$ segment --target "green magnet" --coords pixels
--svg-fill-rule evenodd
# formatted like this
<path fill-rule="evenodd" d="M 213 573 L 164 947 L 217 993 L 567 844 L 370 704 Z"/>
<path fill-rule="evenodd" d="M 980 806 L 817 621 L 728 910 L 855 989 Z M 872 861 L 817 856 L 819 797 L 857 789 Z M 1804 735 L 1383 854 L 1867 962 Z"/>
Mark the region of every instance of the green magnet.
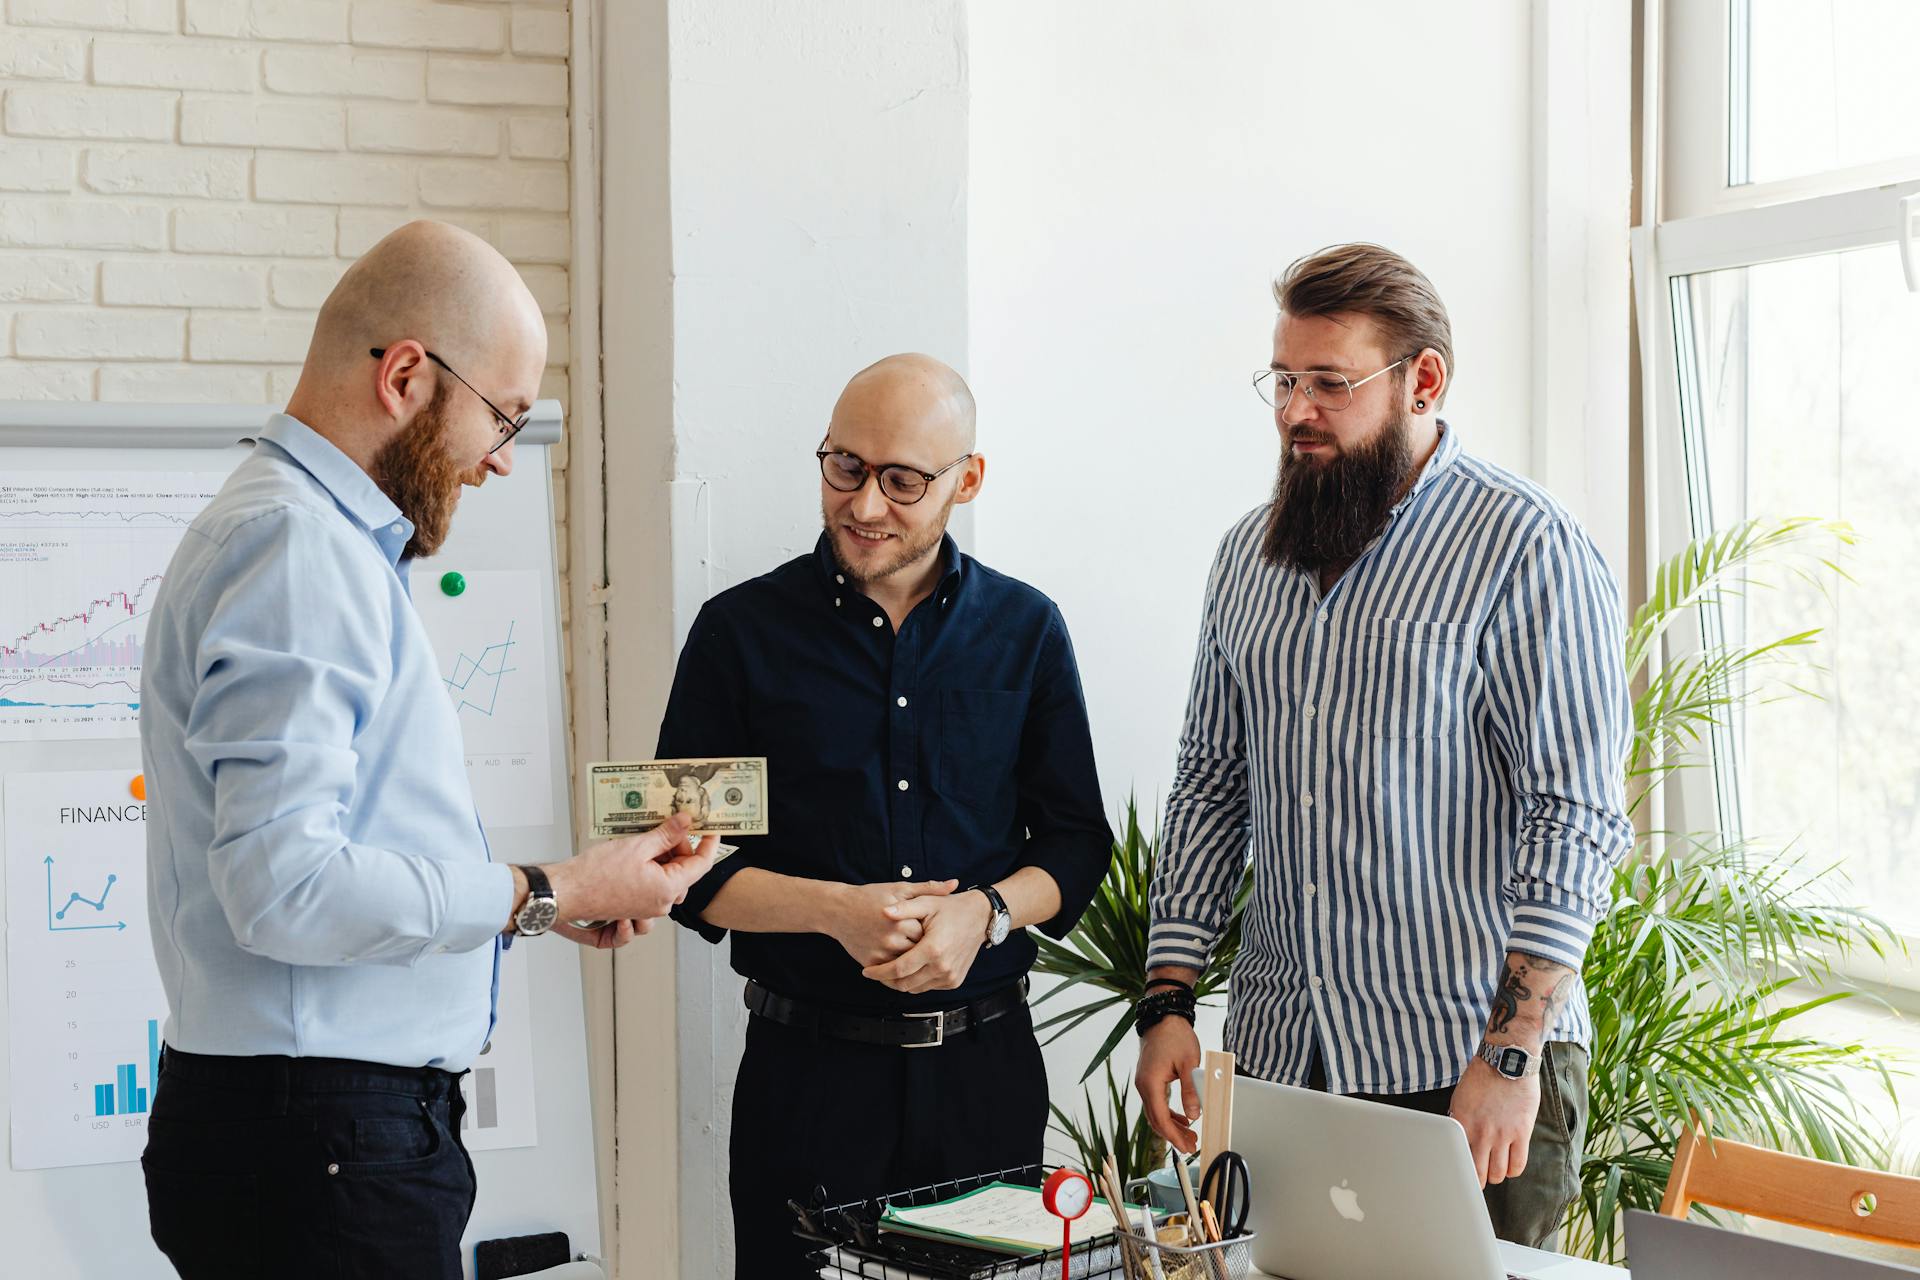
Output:
<path fill-rule="evenodd" d="M 457 597 L 465 592 L 467 584 L 463 575 L 457 572 L 447 572 L 440 580 L 440 586 L 444 594 L 451 597 Z"/>

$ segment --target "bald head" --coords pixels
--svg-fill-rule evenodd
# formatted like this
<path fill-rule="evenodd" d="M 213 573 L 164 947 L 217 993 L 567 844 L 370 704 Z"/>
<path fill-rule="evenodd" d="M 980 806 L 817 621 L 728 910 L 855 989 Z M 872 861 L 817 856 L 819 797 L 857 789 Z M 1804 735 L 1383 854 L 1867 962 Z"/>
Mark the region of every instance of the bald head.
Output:
<path fill-rule="evenodd" d="M 307 372 L 325 375 L 337 367 L 363 367 L 369 348 L 414 338 L 463 371 L 486 364 L 522 365 L 530 354 L 544 364 L 545 330 L 538 307 L 512 264 L 479 237 L 441 222 L 414 221 L 390 233 L 347 270 L 320 310 L 307 360 Z"/>
<path fill-rule="evenodd" d="M 880 429 L 904 442 L 923 443 L 940 456 L 936 466 L 975 447 L 975 401 L 964 379 L 948 365 L 926 354 L 905 353 L 887 356 L 854 375 L 836 403 L 832 418 L 834 429 Z"/>

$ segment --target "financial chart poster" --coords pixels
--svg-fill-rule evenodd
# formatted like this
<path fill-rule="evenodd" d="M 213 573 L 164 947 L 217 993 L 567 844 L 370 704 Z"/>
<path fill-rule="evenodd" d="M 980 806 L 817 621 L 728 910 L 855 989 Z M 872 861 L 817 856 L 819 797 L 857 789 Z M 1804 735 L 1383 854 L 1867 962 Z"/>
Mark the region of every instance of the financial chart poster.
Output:
<path fill-rule="evenodd" d="M 144 1147 L 166 1006 L 151 947 L 146 904 L 145 781 L 131 770 L 8 774 L 0 801 L 4 804 L 12 1167 L 30 1169 L 136 1160 Z"/>
<path fill-rule="evenodd" d="M 0 478 L 0 741 L 137 736 L 141 661 L 148 616 L 167 567 L 189 523 L 219 490 L 224 474 L 127 471 L 103 473 L 15 472 Z"/>
<path fill-rule="evenodd" d="M 434 650 L 445 687 L 461 728 L 468 772 L 480 818 L 486 827 L 546 826 L 553 821 L 547 655 L 540 575 L 531 571 L 461 571 L 438 556 L 431 565 L 415 565 L 410 591 Z"/>

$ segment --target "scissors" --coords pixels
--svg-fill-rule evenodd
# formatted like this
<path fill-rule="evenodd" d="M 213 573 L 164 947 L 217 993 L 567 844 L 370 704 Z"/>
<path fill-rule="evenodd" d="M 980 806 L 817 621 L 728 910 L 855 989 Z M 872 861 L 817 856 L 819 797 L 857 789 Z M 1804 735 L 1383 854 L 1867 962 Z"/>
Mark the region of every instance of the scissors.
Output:
<path fill-rule="evenodd" d="M 1209 1202 L 1217 1215 L 1223 1239 L 1231 1239 L 1244 1235 L 1251 1204 L 1250 1174 L 1245 1160 L 1234 1151 L 1224 1150 L 1217 1155 L 1206 1170 L 1201 1183 L 1201 1198 Z"/>

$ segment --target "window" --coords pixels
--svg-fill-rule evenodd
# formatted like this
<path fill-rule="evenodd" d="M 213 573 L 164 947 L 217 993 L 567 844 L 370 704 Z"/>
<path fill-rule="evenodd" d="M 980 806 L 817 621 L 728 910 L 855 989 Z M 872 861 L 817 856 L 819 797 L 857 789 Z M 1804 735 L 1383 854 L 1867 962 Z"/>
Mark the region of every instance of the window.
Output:
<path fill-rule="evenodd" d="M 1920 40 L 1920 5 L 1888 0 L 1678 0 L 1663 13 L 1658 192 L 1634 237 L 1640 325 L 1648 388 L 1650 546 L 1662 560 L 1690 539 L 1752 517 L 1822 516 L 1850 522 L 1860 540 L 1847 559 L 1851 582 L 1823 570 L 1778 590 L 1746 593 L 1702 621 L 1709 632 L 1761 640 L 1821 627 L 1816 667 L 1796 666 L 1794 681 L 1819 697 L 1760 701 L 1714 745 L 1715 769 L 1686 775 L 1670 789 L 1659 824 L 1675 830 L 1723 829 L 1846 867 L 1855 897 L 1920 938 L 1920 400 L 1911 373 L 1920 366 L 1920 293 L 1908 292 L 1900 247 L 1904 198 L 1920 191 L 1920 82 L 1902 62 Z"/>

